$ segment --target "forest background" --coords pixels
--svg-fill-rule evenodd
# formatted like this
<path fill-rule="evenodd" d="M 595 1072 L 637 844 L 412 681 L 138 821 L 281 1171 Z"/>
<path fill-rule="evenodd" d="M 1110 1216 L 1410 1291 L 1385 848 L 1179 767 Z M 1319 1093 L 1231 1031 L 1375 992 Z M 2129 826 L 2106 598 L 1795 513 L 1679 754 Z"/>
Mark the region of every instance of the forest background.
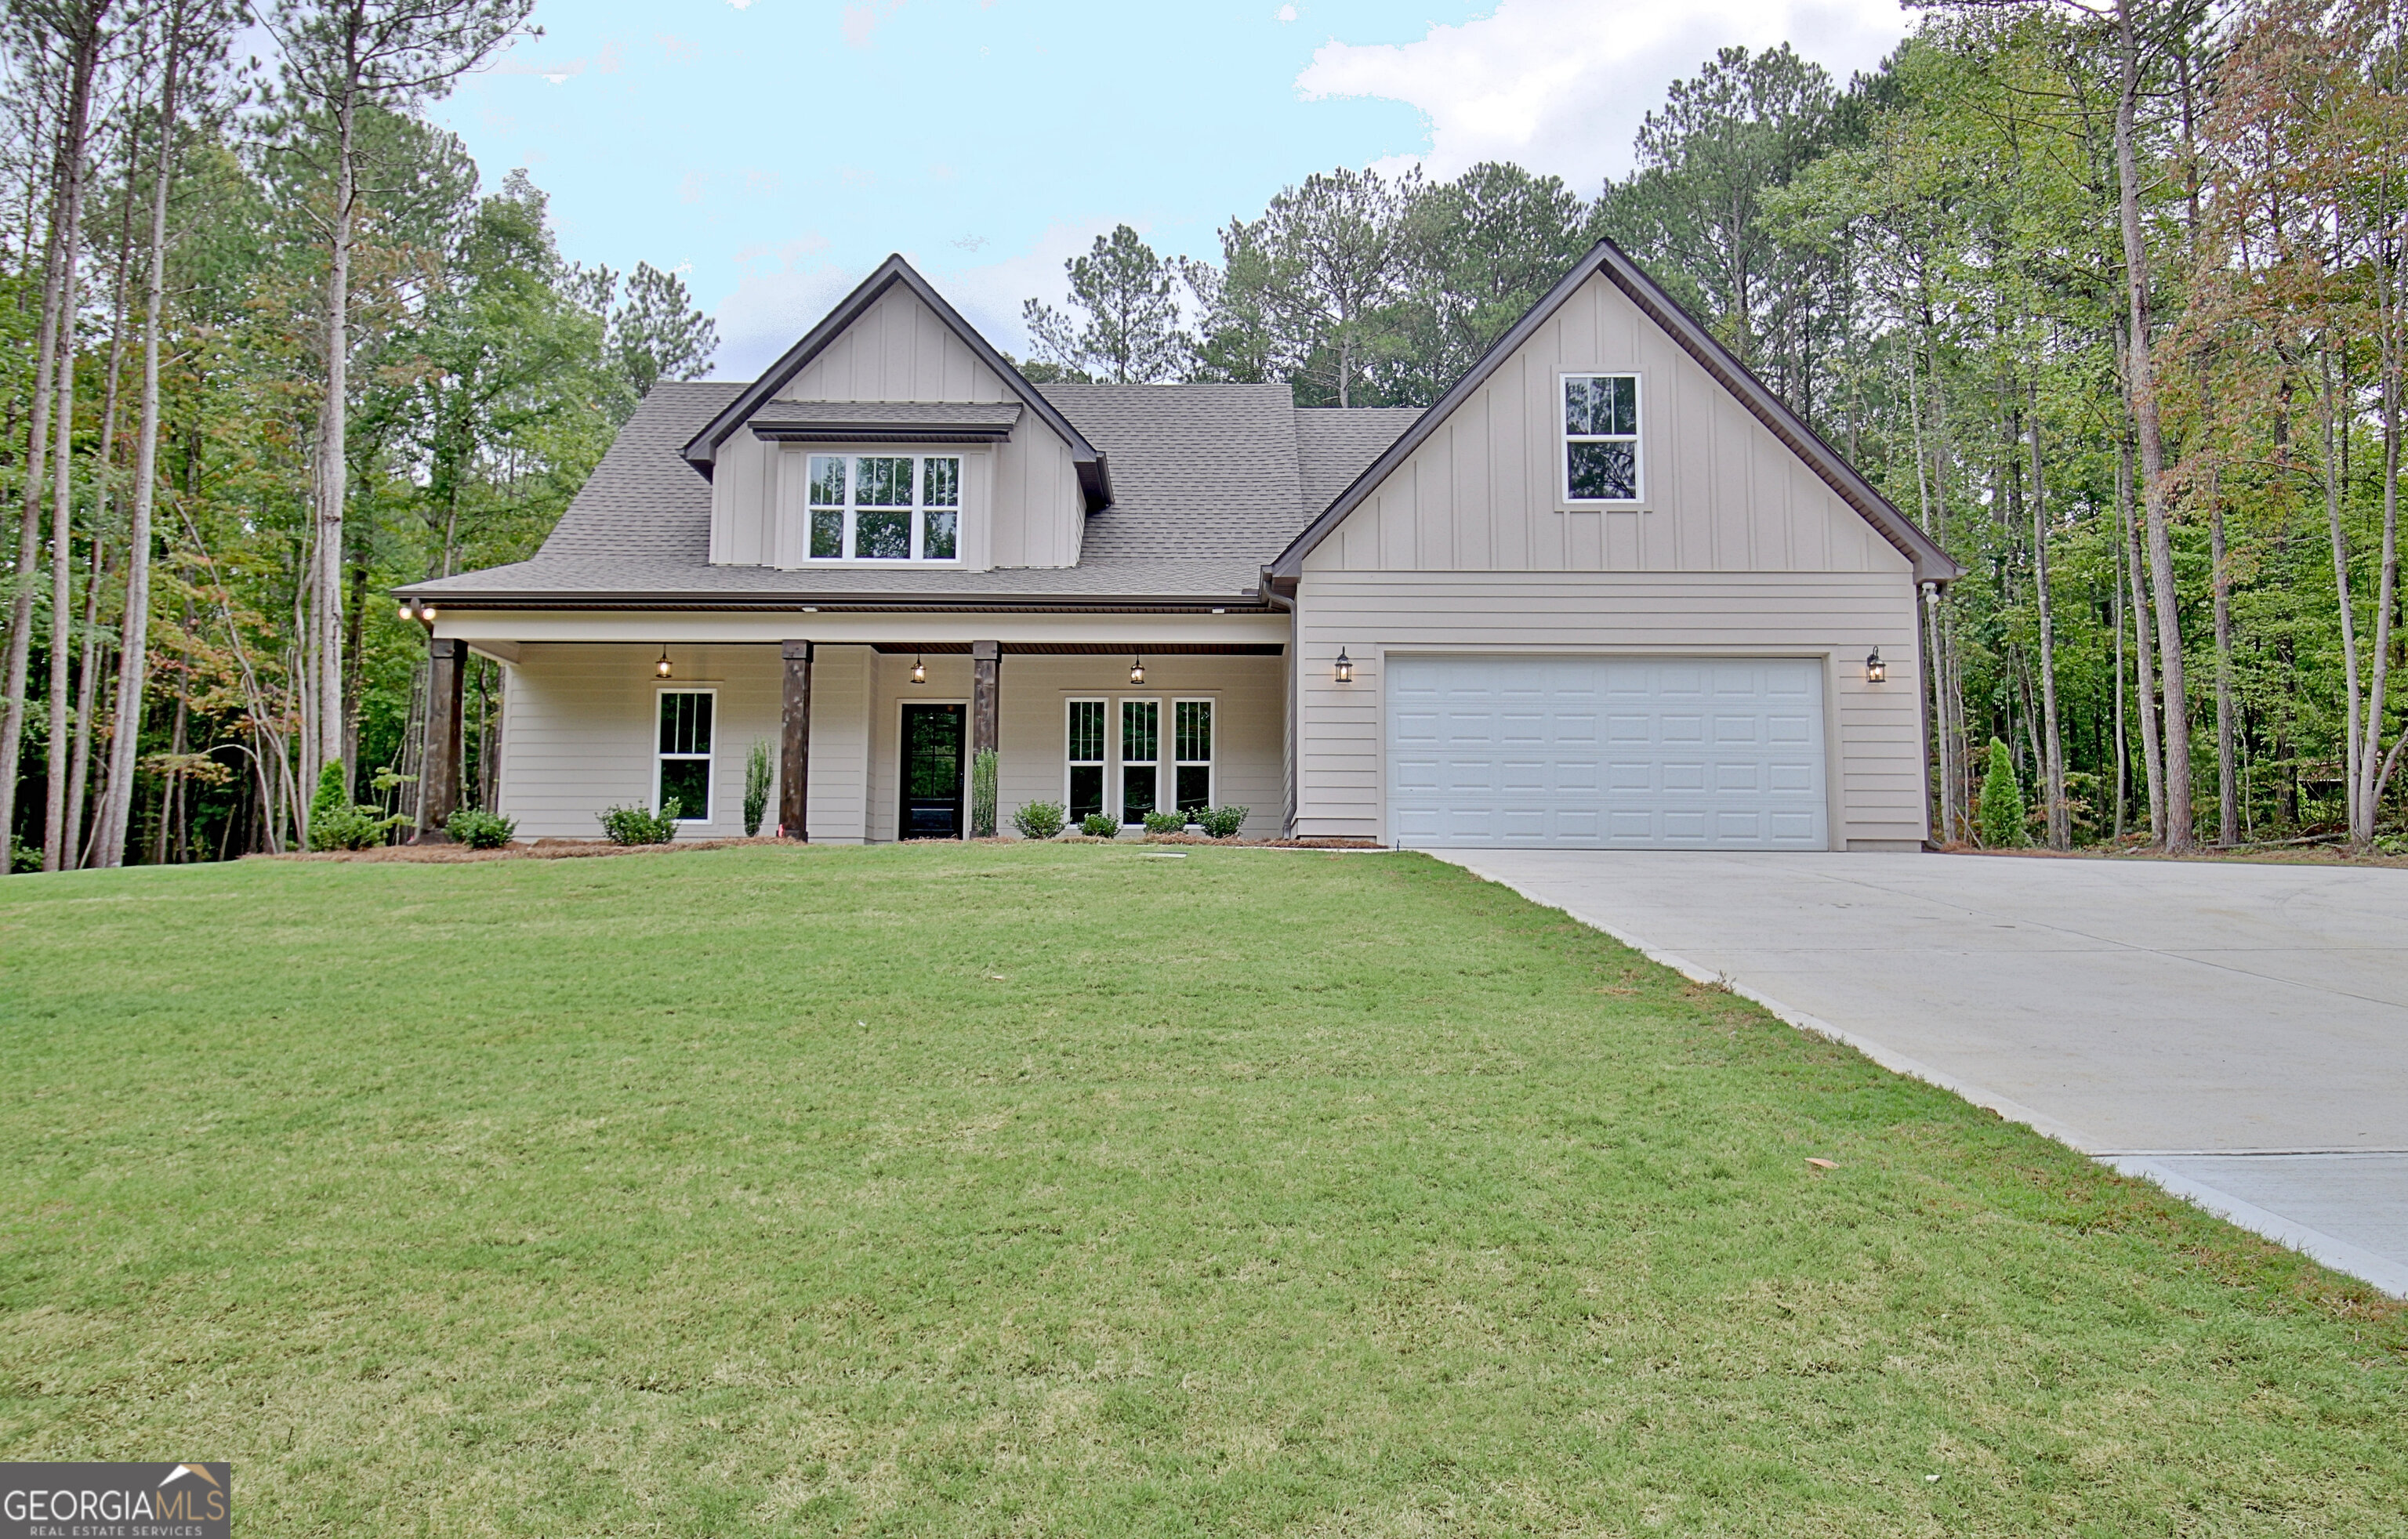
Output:
<path fill-rule="evenodd" d="M 1968 569 L 1926 606 L 1936 833 L 1986 843 L 2392 843 L 2402 822 L 2398 518 L 2408 162 L 2407 9 L 2393 0 L 1937 7 L 1883 66 L 1842 84 L 1787 49 L 1722 50 L 1644 120 L 1631 174 L 1590 191 L 1494 163 L 1445 181 L 1345 170 L 1310 177 L 1222 230 L 1215 260 L 1161 256 L 1125 225 L 1068 264 L 1067 305 L 1027 304 L 1032 378 L 1285 381 L 1301 404 L 1427 405 L 1602 235 L 1612 236 Z M 0 52 L 0 194 L 20 222 L 0 256 L 0 507 L 10 508 L 0 815 L 21 868 L 223 858 L 306 838 L 310 786 L 334 762 L 359 794 L 409 815 L 424 707 L 424 631 L 386 602 L 391 585 L 530 554 L 652 383 L 707 371 L 716 337 L 674 273 L 594 269 L 563 259 L 525 171 L 492 186 L 423 107 L 527 29 L 527 0 L 288 0 L 255 16 L 279 44 L 273 70 L 236 62 L 225 0 L 10 0 Z M 494 664 L 471 677 L 467 801 L 484 805 L 502 722 Z M 1994 737 L 2031 794 L 2028 821 L 1977 817 Z"/>

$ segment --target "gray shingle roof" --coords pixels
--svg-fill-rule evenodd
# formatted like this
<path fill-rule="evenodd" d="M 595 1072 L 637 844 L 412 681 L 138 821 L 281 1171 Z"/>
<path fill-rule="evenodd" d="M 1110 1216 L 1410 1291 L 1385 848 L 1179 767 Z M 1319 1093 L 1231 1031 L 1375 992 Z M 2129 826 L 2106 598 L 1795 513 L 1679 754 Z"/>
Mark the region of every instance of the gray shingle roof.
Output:
<path fill-rule="evenodd" d="M 1296 409 L 1285 385 L 1044 385 L 1045 398 L 1111 461 L 1114 504 L 1089 517 L 1078 566 L 968 572 L 946 569 L 715 566 L 708 562 L 711 486 L 681 455 L 683 447 L 748 387 L 737 382 L 663 382 L 643 401 L 534 559 L 409 587 L 426 597 L 494 600 L 509 594 L 544 603 L 692 595 L 700 601 L 938 602 L 1136 599 L 1251 600 L 1262 567 L 1416 417 L 1411 409 Z M 793 411 L 838 411 L 864 422 L 869 410 L 926 414 L 933 408 L 881 404 L 781 403 L 763 408 L 763 420 L 794 420 Z"/>

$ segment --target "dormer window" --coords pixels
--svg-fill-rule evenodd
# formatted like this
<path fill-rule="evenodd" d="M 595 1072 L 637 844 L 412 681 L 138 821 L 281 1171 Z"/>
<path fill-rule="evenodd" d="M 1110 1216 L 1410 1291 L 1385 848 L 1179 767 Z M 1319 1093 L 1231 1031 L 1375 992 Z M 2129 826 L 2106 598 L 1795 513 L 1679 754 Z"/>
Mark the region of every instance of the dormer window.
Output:
<path fill-rule="evenodd" d="M 1642 500 L 1639 376 L 1632 374 L 1568 374 L 1561 377 L 1565 500 L 1571 505 L 1632 504 Z"/>
<path fill-rule="evenodd" d="M 812 454 L 809 464 L 809 558 L 812 561 L 903 562 L 954 562 L 959 556 L 962 463 L 957 455 L 852 455 Z"/>

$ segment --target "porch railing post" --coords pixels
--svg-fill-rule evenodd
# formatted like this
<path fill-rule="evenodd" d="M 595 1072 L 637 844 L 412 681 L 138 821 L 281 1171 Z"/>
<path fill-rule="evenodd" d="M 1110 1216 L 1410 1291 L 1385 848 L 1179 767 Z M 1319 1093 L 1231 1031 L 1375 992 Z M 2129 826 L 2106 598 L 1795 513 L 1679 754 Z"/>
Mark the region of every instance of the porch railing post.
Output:
<path fill-rule="evenodd" d="M 973 764 L 980 752 L 999 748 L 999 642 L 988 640 L 972 642 L 973 691 L 970 749 Z"/>
<path fill-rule="evenodd" d="M 808 793 L 812 642 L 789 639 L 781 643 L 783 679 L 779 813 L 780 833 L 785 838 L 807 842 Z"/>

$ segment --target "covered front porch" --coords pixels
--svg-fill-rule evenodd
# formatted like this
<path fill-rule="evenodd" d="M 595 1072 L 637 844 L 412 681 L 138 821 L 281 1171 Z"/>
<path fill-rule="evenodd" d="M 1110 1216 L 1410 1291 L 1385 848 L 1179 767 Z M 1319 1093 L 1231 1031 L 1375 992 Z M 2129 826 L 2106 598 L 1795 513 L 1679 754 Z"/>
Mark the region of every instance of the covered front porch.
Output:
<path fill-rule="evenodd" d="M 760 832 L 834 844 L 959 836 L 968 832 L 970 763 L 984 747 L 997 750 L 997 831 L 1010 835 L 1011 812 L 1030 801 L 1062 803 L 1072 819 L 1095 810 L 1132 822 L 1152 809 L 1243 805 L 1248 837 L 1283 833 L 1289 795 L 1286 620 L 1270 614 L 1085 616 L 805 615 L 816 635 L 761 635 L 764 617 L 466 615 L 438 619 L 432 640 L 438 690 L 428 760 L 429 826 L 449 811 L 441 743 L 456 738 L 439 686 L 470 649 L 505 664 L 494 810 L 516 820 L 520 838 L 595 838 L 606 807 L 681 802 L 680 838 L 726 838 L 743 834 L 747 762 L 759 744 L 770 761 L 772 784 Z"/>

